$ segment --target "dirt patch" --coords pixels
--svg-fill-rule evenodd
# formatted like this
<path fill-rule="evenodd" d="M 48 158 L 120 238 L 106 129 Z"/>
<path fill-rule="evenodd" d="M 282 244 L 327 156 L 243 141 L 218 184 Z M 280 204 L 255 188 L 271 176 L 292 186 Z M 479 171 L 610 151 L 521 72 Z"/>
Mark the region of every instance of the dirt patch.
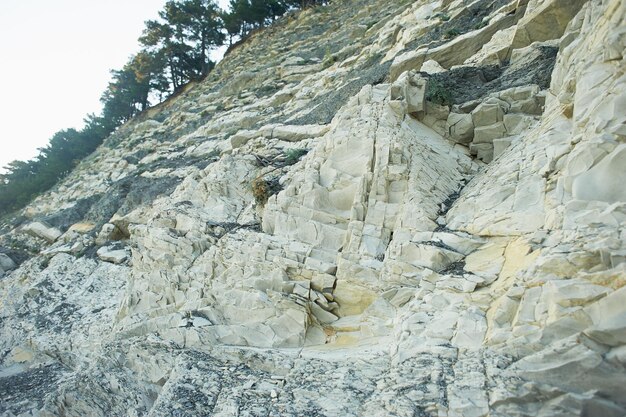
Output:
<path fill-rule="evenodd" d="M 558 48 L 550 46 L 538 45 L 522 59 L 511 65 L 493 65 L 477 67 L 461 67 L 432 75 L 422 74 L 429 77 L 429 91 L 433 94 L 432 89 L 436 86 L 436 93 L 446 97 L 450 104 L 461 104 L 469 101 L 481 99 L 492 93 L 515 87 L 536 84 L 542 89 L 548 88 L 550 84 L 552 71 L 555 64 Z"/>
<path fill-rule="evenodd" d="M 66 369 L 58 364 L 52 364 L 34 368 L 9 376 L 0 378 L 0 408 L 0 414 L 5 415 L 20 415 L 31 410 L 38 410 L 43 406 L 47 395 L 55 391 Z"/>
<path fill-rule="evenodd" d="M 374 85 L 379 84 L 387 78 L 391 61 L 381 64 L 377 62 L 365 69 L 353 70 L 354 78 L 336 91 L 314 98 L 310 105 L 313 109 L 307 114 L 292 120 L 288 120 L 289 124 L 299 125 L 318 124 L 329 124 L 340 108 L 344 106 L 347 101 L 358 93 L 366 85 L 370 84 Z"/>
<path fill-rule="evenodd" d="M 507 4 L 510 0 L 482 0 L 465 9 L 458 15 L 452 19 L 445 13 L 438 13 L 432 16 L 431 19 L 439 19 L 442 23 L 437 25 L 422 36 L 408 43 L 405 51 L 415 50 L 428 44 L 430 48 L 435 48 L 449 42 L 450 39 L 480 28 L 484 25 L 483 19 L 490 15 L 495 11 Z"/>

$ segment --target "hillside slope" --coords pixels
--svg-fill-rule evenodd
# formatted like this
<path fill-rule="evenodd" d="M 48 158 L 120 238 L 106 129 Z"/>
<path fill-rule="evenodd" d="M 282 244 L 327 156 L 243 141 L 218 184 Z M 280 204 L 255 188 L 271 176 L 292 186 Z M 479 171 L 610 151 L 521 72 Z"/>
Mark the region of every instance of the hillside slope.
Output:
<path fill-rule="evenodd" d="M 234 49 L 207 78 L 123 126 L 51 192 L 38 198 L 13 223 L 2 226 L 0 251 L 0 414 L 20 416 L 621 416 L 626 415 L 626 169 L 626 5 L 621 0 L 529 0 L 421 1 L 345 0 L 286 17 Z"/>

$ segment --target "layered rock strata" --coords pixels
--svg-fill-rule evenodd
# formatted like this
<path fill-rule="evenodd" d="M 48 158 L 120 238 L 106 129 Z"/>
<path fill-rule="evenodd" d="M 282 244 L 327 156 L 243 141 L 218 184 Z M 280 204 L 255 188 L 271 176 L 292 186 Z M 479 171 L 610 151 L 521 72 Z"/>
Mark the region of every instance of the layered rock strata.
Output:
<path fill-rule="evenodd" d="M 0 412 L 5 415 L 127 416 L 258 415 L 285 416 L 621 416 L 626 414 L 626 231 L 626 143 L 626 81 L 624 67 L 626 5 L 619 1 L 398 1 L 352 0 L 302 12 L 256 34 L 229 54 L 209 77 L 121 128 L 52 192 L 40 197 L 3 230 L 0 254 Z"/>

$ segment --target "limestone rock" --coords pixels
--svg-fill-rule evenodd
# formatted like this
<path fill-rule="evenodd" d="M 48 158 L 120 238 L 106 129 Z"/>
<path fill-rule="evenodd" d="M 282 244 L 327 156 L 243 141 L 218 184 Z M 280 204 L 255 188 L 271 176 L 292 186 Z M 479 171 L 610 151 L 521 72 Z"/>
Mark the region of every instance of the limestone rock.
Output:
<path fill-rule="evenodd" d="M 439 416 L 623 416 L 626 412 L 626 338 L 624 304 L 626 281 L 626 207 L 621 185 L 624 174 L 624 29 L 626 6 L 623 1 L 398 1 L 364 0 L 329 4 L 292 12 L 274 25 L 254 31 L 206 76 L 123 126 L 52 189 L 38 197 L 23 212 L 30 225 L 20 217 L 4 219 L 0 225 L 0 273 L 12 270 L 0 278 L 0 415 L 141 416 L 202 415 Z M 426 100 L 425 79 L 430 76 L 450 87 L 444 105 Z"/>
<path fill-rule="evenodd" d="M 291 142 L 300 141 L 304 139 L 323 136 L 328 131 L 329 127 L 324 125 L 307 125 L 299 126 L 279 125 L 272 128 L 270 137 Z"/>
<path fill-rule="evenodd" d="M 238 132 L 230 137 L 230 143 L 232 148 L 238 148 L 244 145 L 249 141 L 258 135 L 258 131 L 244 130 Z"/>
<path fill-rule="evenodd" d="M 626 326 L 624 326 L 624 319 L 626 312 L 622 298 L 625 292 L 624 288 L 614 292 L 605 298 L 596 303 L 589 306 L 587 311 L 591 319 L 594 324 L 585 330 L 584 333 L 598 342 L 610 346 L 619 346 L 625 344 L 626 332 Z"/>
<path fill-rule="evenodd" d="M 128 251 L 125 249 L 117 249 L 114 247 L 103 247 L 97 250 L 97 255 L 100 259 L 104 261 L 109 262 L 116 264 L 120 264 L 127 260 L 129 257 Z"/>
<path fill-rule="evenodd" d="M 392 66 L 390 70 L 390 76 L 393 81 L 397 80 L 401 74 L 407 71 L 419 69 L 427 60 L 427 49 L 420 49 L 422 50 L 410 51 L 396 57 L 393 62 Z"/>
<path fill-rule="evenodd" d="M 23 227 L 23 231 L 32 235 L 43 239 L 51 243 L 55 241 L 62 235 L 61 231 L 55 228 L 45 224 L 41 222 L 32 222 Z"/>
<path fill-rule="evenodd" d="M 460 114 L 451 112 L 448 117 L 447 122 L 447 129 L 451 138 L 456 142 L 468 144 L 474 139 L 474 125 L 471 114 Z"/>
<path fill-rule="evenodd" d="M 563 35 L 567 25 L 578 12 L 586 1 L 582 0 L 575 0 L 571 1 L 563 0 L 549 0 L 541 2 L 530 2 L 528 7 L 524 16 L 518 23 L 516 31 L 512 41 L 512 47 L 515 48 L 526 46 L 535 41 L 541 41 L 559 38 Z"/>
<path fill-rule="evenodd" d="M 483 162 L 488 163 L 492 161 L 494 157 L 494 148 L 493 144 L 486 140 L 486 143 L 470 143 L 470 152 L 472 155 L 476 155 L 478 159 L 482 160 Z"/>
<path fill-rule="evenodd" d="M 402 108 L 406 109 L 404 113 L 413 114 L 419 113 L 424 111 L 424 99 L 426 87 L 426 80 L 413 71 L 403 73 L 392 85 L 390 92 L 391 100 L 398 100 L 402 102 Z"/>
<path fill-rule="evenodd" d="M 481 127 L 490 126 L 503 121 L 504 120 L 505 108 L 508 107 L 504 102 L 495 98 L 490 98 L 474 109 L 471 114 L 473 123 L 476 128 Z"/>
<path fill-rule="evenodd" d="M 574 178 L 572 185 L 572 190 L 574 198 L 586 200 L 595 200 L 604 201 L 609 203 L 620 202 L 626 202 L 626 191 L 623 186 L 626 180 L 626 170 L 622 169 L 626 163 L 626 145 L 622 144 L 611 153 L 605 157 L 591 169 Z"/>
<path fill-rule="evenodd" d="M 420 72 L 424 72 L 430 74 L 434 74 L 443 72 L 447 71 L 436 61 L 431 59 L 423 63 L 420 69 Z"/>
<path fill-rule="evenodd" d="M 91 232 L 95 227 L 95 224 L 90 222 L 86 222 L 82 223 L 76 223 L 71 226 L 68 230 L 68 231 L 73 232 L 75 232 L 83 234 Z"/>
<path fill-rule="evenodd" d="M 474 136 L 473 143 L 477 144 L 486 143 L 493 143 L 493 140 L 496 139 L 501 138 L 506 135 L 507 131 L 503 122 L 500 121 L 493 124 L 486 126 L 480 126 L 475 128 L 474 132 Z"/>
<path fill-rule="evenodd" d="M 505 138 L 498 138 L 493 140 L 493 157 L 496 158 L 500 155 L 510 146 L 514 139 L 514 137 L 507 137 Z"/>

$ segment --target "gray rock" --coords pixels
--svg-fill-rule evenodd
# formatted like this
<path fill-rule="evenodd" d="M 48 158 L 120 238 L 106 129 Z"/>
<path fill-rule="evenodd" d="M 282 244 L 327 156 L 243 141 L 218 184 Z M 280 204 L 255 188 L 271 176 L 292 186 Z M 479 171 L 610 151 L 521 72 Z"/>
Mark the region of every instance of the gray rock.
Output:
<path fill-rule="evenodd" d="M 120 264 L 124 262 L 129 258 L 129 252 L 125 249 L 117 249 L 114 247 L 101 247 L 96 253 L 98 258 L 106 262 L 110 262 L 116 264 Z"/>
<path fill-rule="evenodd" d="M 10 257 L 3 253 L 0 253 L 0 267 L 4 272 L 9 271 L 14 269 L 18 266 L 17 265 Z"/>

